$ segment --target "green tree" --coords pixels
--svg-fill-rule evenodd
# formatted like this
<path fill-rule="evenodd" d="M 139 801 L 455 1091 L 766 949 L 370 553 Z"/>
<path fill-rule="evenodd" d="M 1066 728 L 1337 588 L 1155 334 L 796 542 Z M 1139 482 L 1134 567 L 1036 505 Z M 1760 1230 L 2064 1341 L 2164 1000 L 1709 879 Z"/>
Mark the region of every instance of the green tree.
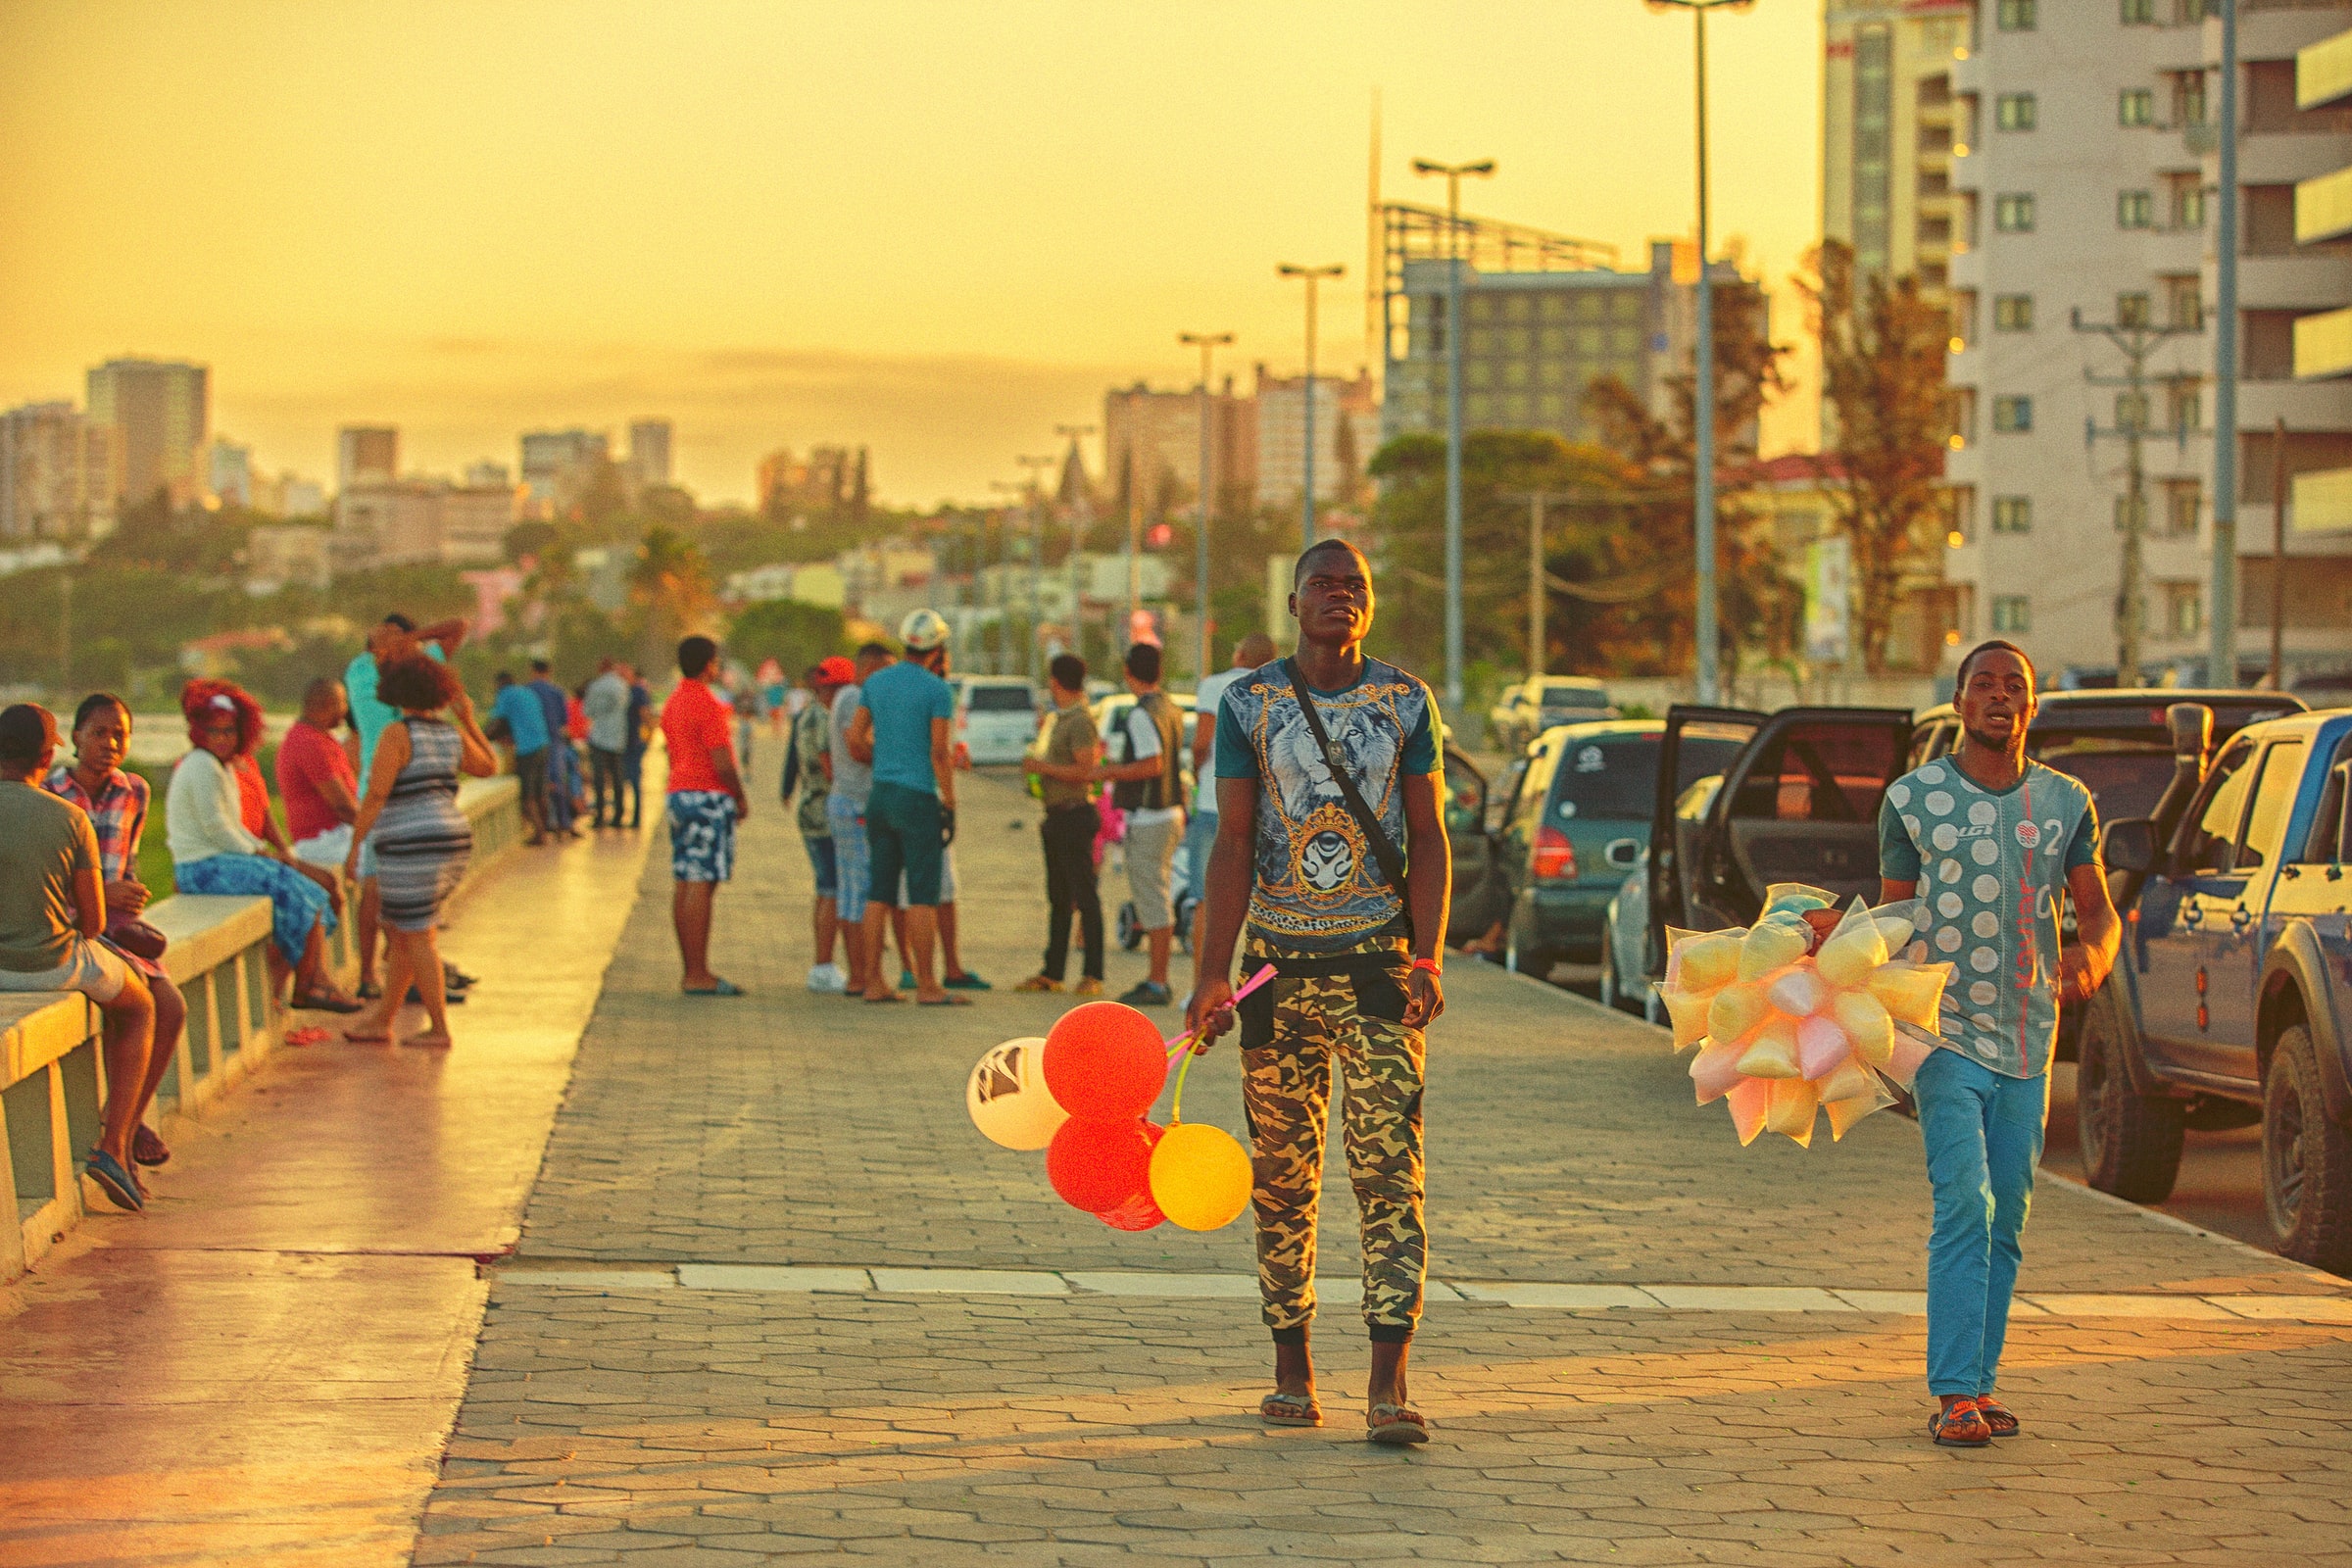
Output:
<path fill-rule="evenodd" d="M 714 611 L 714 595 L 709 564 L 698 547 L 671 528 L 657 526 L 646 531 L 628 575 L 635 636 L 646 667 L 660 668 L 679 638 L 703 627 Z"/>
<path fill-rule="evenodd" d="M 789 678 L 797 679 L 800 673 L 826 656 L 848 652 L 844 616 L 839 609 L 779 599 L 752 604 L 736 615 L 725 637 L 729 656 L 755 667 L 766 658 L 776 658 Z"/>
<path fill-rule="evenodd" d="M 1946 429 L 1944 371 L 1949 321 L 1944 309 L 1922 296 L 1916 277 L 1907 274 L 1890 281 L 1872 273 L 1857 292 L 1851 247 L 1833 238 L 1807 255 L 1810 273 L 1792 279 L 1807 298 L 1811 323 L 1821 346 L 1828 443 L 1821 466 L 1833 499 L 1835 526 L 1850 542 L 1854 619 L 1866 670 L 1885 673 L 1892 621 L 1906 579 L 1933 557 L 1933 536 L 1941 533 L 1941 481 Z"/>

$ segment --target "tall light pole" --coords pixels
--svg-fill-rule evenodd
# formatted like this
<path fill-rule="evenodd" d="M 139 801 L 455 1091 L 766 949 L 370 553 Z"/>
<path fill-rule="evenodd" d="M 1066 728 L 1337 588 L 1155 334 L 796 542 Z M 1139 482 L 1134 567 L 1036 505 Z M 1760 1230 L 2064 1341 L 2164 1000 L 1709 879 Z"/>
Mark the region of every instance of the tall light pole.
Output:
<path fill-rule="evenodd" d="M 1213 350 L 1236 342 L 1234 332 L 1207 334 L 1180 332 L 1179 343 L 1200 348 L 1201 364 L 1198 394 L 1200 436 L 1196 559 L 1197 680 L 1210 671 L 1211 632 L 1209 613 L 1210 554 L 1209 549 L 1212 456 L 1210 425 L 1211 395 L 1210 382 Z"/>
<path fill-rule="evenodd" d="M 1301 510 L 1301 550 L 1315 543 L 1315 435 L 1317 307 L 1319 281 L 1343 276 L 1346 269 L 1338 263 L 1315 267 L 1285 263 L 1278 265 L 1278 275 L 1305 280 L 1305 405 L 1303 420 L 1303 484 Z"/>
<path fill-rule="evenodd" d="M 1645 0 L 1650 6 L 1690 10 L 1694 22 L 1697 266 L 1694 386 L 1694 544 L 1696 559 L 1696 680 L 1698 701 L 1711 705 L 1719 698 L 1718 595 L 1716 548 L 1716 396 L 1713 289 L 1707 272 L 1709 244 L 1708 143 L 1706 101 L 1706 13 L 1723 7 L 1745 9 L 1753 0 Z"/>
<path fill-rule="evenodd" d="M 1081 576 L 1084 530 L 1092 515 L 1092 502 L 1087 499 L 1071 520 L 1071 549 L 1066 564 L 1070 601 L 1069 651 L 1083 657 Z M 1074 451 L 1078 442 L 1097 428 L 1089 424 L 1055 424 L 1056 434 L 1070 442 Z"/>
<path fill-rule="evenodd" d="M 2239 193 L 2237 179 L 2238 93 L 2237 0 L 2220 0 L 2221 85 L 2218 131 L 2219 171 L 2215 343 L 2214 505 L 2210 574 L 2208 687 L 2230 688 L 2238 684 L 2236 638 L 2239 613 L 2236 529 L 2238 432 L 2237 425 Z"/>
<path fill-rule="evenodd" d="M 1447 301 L 1446 338 L 1447 356 L 1447 437 L 1446 459 L 1446 707 L 1458 710 L 1463 699 L 1463 662 L 1464 659 L 1461 468 L 1462 461 L 1462 323 L 1459 183 L 1463 176 L 1491 177 L 1497 167 L 1493 159 L 1454 165 L 1416 158 L 1411 168 L 1417 175 L 1443 175 L 1447 181 Z"/>

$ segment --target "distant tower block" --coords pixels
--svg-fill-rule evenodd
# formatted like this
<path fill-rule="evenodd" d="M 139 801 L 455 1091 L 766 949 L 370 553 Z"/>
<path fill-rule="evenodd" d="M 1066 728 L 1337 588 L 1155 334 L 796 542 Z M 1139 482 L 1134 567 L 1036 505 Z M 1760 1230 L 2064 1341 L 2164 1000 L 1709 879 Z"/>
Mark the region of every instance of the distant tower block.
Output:
<path fill-rule="evenodd" d="M 643 485 L 666 485 L 672 482 L 672 422 L 666 419 L 645 419 L 632 422 L 629 428 L 629 461 L 638 482 Z"/>
<path fill-rule="evenodd" d="M 359 485 L 390 483 L 398 477 L 399 434 L 395 426 L 345 426 L 339 431 L 338 489 L 347 491 Z"/>

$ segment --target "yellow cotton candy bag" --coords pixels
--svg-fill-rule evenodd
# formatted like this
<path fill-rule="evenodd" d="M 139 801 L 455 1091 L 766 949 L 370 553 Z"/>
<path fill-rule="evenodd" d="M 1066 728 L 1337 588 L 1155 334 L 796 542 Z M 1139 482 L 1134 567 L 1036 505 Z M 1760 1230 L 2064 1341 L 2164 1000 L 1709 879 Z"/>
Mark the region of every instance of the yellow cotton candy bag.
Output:
<path fill-rule="evenodd" d="M 1708 994 L 1737 979 L 1742 932 L 1737 930 L 1687 935 L 1670 950 L 1670 960 L 1676 969 L 1673 979 L 1686 992 Z"/>
<path fill-rule="evenodd" d="M 1874 1075 L 1850 1055 L 1827 1075 L 1817 1080 L 1817 1088 L 1822 1102 L 1827 1104 L 1877 1093 L 1877 1081 Z"/>
<path fill-rule="evenodd" d="M 1890 1059 L 1894 1049 L 1893 1023 L 1886 1007 L 1868 990 L 1842 992 L 1834 999 L 1830 1011 L 1839 1026 L 1853 1042 L 1855 1051 L 1862 1060 L 1874 1065 L 1883 1065 Z"/>
<path fill-rule="evenodd" d="M 1675 989 L 1661 990 L 1660 996 L 1671 1020 L 1674 1050 L 1679 1051 L 1702 1041 L 1708 1035 L 1712 996 Z"/>
<path fill-rule="evenodd" d="M 1740 983 L 1724 987 L 1715 993 L 1709 1007 L 1707 1033 L 1716 1043 L 1729 1045 L 1741 1041 L 1763 1021 L 1770 1009 L 1763 986 L 1751 983 Z"/>
<path fill-rule="evenodd" d="M 1882 967 L 1871 976 L 1868 989 L 1892 1017 L 1921 1028 L 1932 1030 L 1937 1028 L 1941 994 L 1953 970 L 1951 965 L 1943 963 L 1923 965 L 1897 961 Z"/>
<path fill-rule="evenodd" d="M 1868 1094 L 1832 1101 L 1825 1101 L 1823 1108 L 1827 1111 L 1835 1140 L 1840 1140 L 1851 1127 L 1868 1116 L 1890 1105 L 1894 1101 L 1875 1082 Z"/>
<path fill-rule="evenodd" d="M 1810 936 L 1802 922 L 1776 918 L 1762 921 L 1750 928 L 1740 945 L 1737 978 L 1743 982 L 1760 979 L 1805 956 L 1810 947 Z"/>
<path fill-rule="evenodd" d="M 1802 1147 L 1809 1147 L 1819 1102 L 1818 1093 L 1814 1085 L 1801 1079 L 1775 1081 L 1771 1087 L 1771 1100 L 1765 1122 L 1766 1129 L 1788 1137 Z"/>
<path fill-rule="evenodd" d="M 1738 1069 L 1742 1075 L 1776 1080 L 1801 1077 L 1795 1021 L 1776 1013 L 1763 1024 L 1739 1057 Z"/>

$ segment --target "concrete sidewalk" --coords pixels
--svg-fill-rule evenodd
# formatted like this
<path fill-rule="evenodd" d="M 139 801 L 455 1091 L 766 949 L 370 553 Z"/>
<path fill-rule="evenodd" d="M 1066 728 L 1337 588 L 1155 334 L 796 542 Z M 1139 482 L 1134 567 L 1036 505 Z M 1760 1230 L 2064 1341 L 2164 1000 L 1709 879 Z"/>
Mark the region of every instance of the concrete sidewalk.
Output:
<path fill-rule="evenodd" d="M 1216 1562 L 1280 1555 L 1348 1560 L 1867 1563 L 2351 1561 L 2352 1320 L 2343 1283 L 2051 1181 L 2034 1221 L 2006 1388 L 2029 1432 L 1989 1452 L 1941 1451 L 1926 1443 L 1920 1318 L 1926 1194 L 1915 1126 L 1881 1115 L 1839 1145 L 1738 1147 L 1720 1107 L 1699 1108 L 1656 1030 L 1494 970 L 1457 965 L 1430 1057 L 1432 1299 L 1414 1359 L 1414 1396 L 1439 1428 L 1426 1451 L 1377 1451 L 1359 1440 L 1364 1347 L 1350 1307 L 1354 1216 L 1335 1152 L 1321 1258 L 1323 1431 L 1266 1433 L 1251 1416 L 1270 1354 L 1251 1292 L 1250 1232 L 1115 1234 L 1052 1197 L 1040 1157 L 996 1151 L 967 1126 L 959 1095 L 969 1064 L 996 1040 L 1043 1031 L 1067 1000 L 996 994 L 954 1013 L 876 1008 L 806 993 L 808 867 L 768 783 L 720 911 L 718 967 L 755 994 L 728 1004 L 679 999 L 658 862 L 607 980 L 514 1257 L 496 1265 L 478 1359 L 417 1546 L 416 1562 L 719 1564 L 828 1550 L 901 1562 Z M 1034 967 L 1044 928 L 1034 805 L 1001 781 L 967 782 L 958 843 L 968 961 L 1002 987 Z M 1242 1130 L 1231 1051 L 1202 1058 L 1186 1093 L 1187 1116 Z M 1140 957 L 1113 956 L 1112 992 L 1141 977 Z"/>
<path fill-rule="evenodd" d="M 141 1216 L 97 1213 L 0 1300 L 0 1560 L 12 1565 L 111 1563 L 390 1564 L 405 1563 L 465 1380 L 486 1292 L 475 1261 L 510 1250 L 605 964 L 634 898 L 645 839 L 613 834 L 566 849 L 515 852 L 462 902 L 444 951 L 481 980 L 468 1004 L 452 1012 L 456 1048 L 444 1053 L 333 1044 L 277 1053 L 253 1079 L 194 1117 L 166 1122 L 172 1161 L 149 1177 L 155 1196 Z"/>

